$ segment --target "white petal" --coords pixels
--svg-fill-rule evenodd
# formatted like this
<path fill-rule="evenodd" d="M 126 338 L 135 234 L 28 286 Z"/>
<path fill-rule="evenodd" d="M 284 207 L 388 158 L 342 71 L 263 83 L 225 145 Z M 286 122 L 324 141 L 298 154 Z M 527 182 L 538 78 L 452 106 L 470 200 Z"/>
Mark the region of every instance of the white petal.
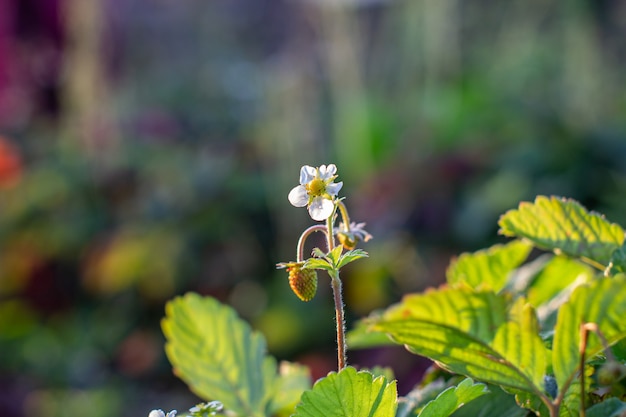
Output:
<path fill-rule="evenodd" d="M 331 183 L 327 185 L 326 186 L 326 192 L 332 196 L 336 196 L 342 187 L 343 186 L 343 182 L 338 182 L 340 183 Z"/>
<path fill-rule="evenodd" d="M 325 165 L 321 165 L 319 169 L 320 173 L 320 178 L 325 180 L 330 178 L 335 175 L 337 169 L 335 165 L 336 164 L 331 164 L 327 166 Z"/>
<path fill-rule="evenodd" d="M 312 219 L 318 221 L 324 221 L 333 214 L 334 208 L 334 204 L 331 200 L 325 199 L 321 197 L 315 197 L 308 209 L 309 213 Z"/>
<path fill-rule="evenodd" d="M 300 185 L 304 185 L 308 183 L 314 179 L 316 174 L 316 170 L 315 168 L 311 166 L 306 165 L 301 168 L 300 175 Z"/>
<path fill-rule="evenodd" d="M 165 417 L 165 413 L 161 410 L 160 409 L 158 410 L 153 410 L 150 412 L 148 417 Z"/>
<path fill-rule="evenodd" d="M 175 410 L 173 410 L 168 413 L 167 413 L 166 417 L 176 417 L 177 411 Z"/>
<path fill-rule="evenodd" d="M 306 189 L 302 184 L 293 188 L 289 193 L 288 198 L 291 204 L 296 207 L 303 207 L 307 205 L 308 201 L 308 195 Z"/>

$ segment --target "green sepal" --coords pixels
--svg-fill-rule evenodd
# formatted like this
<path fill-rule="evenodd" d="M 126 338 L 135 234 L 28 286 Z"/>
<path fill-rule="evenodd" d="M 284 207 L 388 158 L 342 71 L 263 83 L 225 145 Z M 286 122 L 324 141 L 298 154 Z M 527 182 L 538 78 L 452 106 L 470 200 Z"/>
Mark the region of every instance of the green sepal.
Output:
<path fill-rule="evenodd" d="M 339 269 L 348 264 L 356 260 L 368 257 L 368 253 L 360 249 L 355 249 L 346 252 L 340 257 L 336 267 Z"/>
<path fill-rule="evenodd" d="M 312 255 L 317 258 L 326 258 L 327 256 L 327 254 L 317 247 L 315 247 L 312 252 Z"/>
<path fill-rule="evenodd" d="M 328 271 L 332 271 L 334 268 L 326 259 L 314 258 L 310 258 L 305 261 L 305 262 L 302 267 L 304 269 L 319 269 Z"/>
<path fill-rule="evenodd" d="M 336 246 L 335 248 L 326 255 L 326 258 L 330 261 L 328 262 L 332 263 L 335 267 L 337 270 L 339 268 L 337 266 L 340 260 L 343 249 L 343 247 L 341 246 Z"/>

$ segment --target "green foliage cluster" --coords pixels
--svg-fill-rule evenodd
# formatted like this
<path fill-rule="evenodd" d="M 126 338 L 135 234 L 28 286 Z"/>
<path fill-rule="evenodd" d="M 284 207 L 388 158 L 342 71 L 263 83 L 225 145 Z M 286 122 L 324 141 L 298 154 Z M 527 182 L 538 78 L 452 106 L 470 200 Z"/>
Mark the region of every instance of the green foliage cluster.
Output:
<path fill-rule="evenodd" d="M 163 327 L 167 340 L 166 351 L 175 371 L 202 399 L 222 401 L 225 409 L 237 416 L 355 416 L 439 417 L 486 416 L 619 416 L 626 408 L 626 388 L 622 380 L 626 373 L 626 277 L 624 273 L 624 229 L 572 200 L 540 196 L 533 202 L 524 202 L 500 217 L 500 233 L 515 240 L 477 252 L 463 254 L 451 262 L 447 272 L 447 285 L 421 293 L 406 295 L 401 302 L 364 319 L 349 335 L 350 349 L 392 342 L 404 345 L 411 352 L 432 359 L 439 367 L 405 396 L 398 398 L 395 381 L 385 372 L 347 367 L 317 381 L 312 387 L 307 369 L 292 363 L 279 364 L 266 353 L 264 338 L 236 316 L 235 311 L 211 298 L 191 294 L 169 301 Z M 535 257 L 540 250 L 549 252 Z"/>

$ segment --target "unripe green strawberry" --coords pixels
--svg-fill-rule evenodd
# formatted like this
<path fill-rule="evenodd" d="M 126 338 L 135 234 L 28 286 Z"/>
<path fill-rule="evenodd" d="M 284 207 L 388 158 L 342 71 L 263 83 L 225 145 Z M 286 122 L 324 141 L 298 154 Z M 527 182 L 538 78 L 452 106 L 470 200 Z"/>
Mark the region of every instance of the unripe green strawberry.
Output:
<path fill-rule="evenodd" d="M 296 265 L 288 268 L 289 276 L 289 284 L 294 293 L 303 301 L 310 301 L 315 296 L 317 288 L 317 272 L 312 269 L 302 269 L 300 265 Z"/>
<path fill-rule="evenodd" d="M 626 373 L 626 367 L 625 365 L 615 361 L 608 361 L 598 369 L 597 378 L 599 384 L 605 386 L 609 386 L 623 378 Z"/>

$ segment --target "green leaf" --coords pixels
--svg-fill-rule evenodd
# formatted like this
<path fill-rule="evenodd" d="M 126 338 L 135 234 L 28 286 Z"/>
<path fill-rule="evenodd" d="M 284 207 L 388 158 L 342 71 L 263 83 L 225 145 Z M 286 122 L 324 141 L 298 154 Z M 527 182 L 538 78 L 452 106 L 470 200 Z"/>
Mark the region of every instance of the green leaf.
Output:
<path fill-rule="evenodd" d="M 457 386 L 448 388 L 444 391 L 435 399 L 427 404 L 422 410 L 418 417 L 448 417 L 456 410 L 465 404 L 489 392 L 484 384 L 478 383 L 475 385 L 471 379 L 467 378 Z"/>
<path fill-rule="evenodd" d="M 358 259 L 369 257 L 368 253 L 360 249 L 356 249 L 347 252 L 342 255 L 339 259 L 337 266 L 337 270 L 341 268 L 347 264 L 354 261 Z"/>
<path fill-rule="evenodd" d="M 468 288 L 444 289 L 408 296 L 399 305 L 393 306 L 378 320 L 374 319 L 373 330 L 386 332 L 398 343 L 405 344 L 409 350 L 434 360 L 450 371 L 480 380 L 533 392 L 542 392 L 542 383 L 547 364 L 547 350 L 538 334 L 538 325 L 532 307 L 524 304 L 522 299 L 512 307 L 507 304 L 507 297 L 490 292 L 475 292 Z"/>
<path fill-rule="evenodd" d="M 626 272 L 626 245 L 622 245 L 622 246 L 614 251 L 611 257 L 610 265 L 611 267 L 609 271 L 610 274 L 621 273 Z"/>
<path fill-rule="evenodd" d="M 594 279 L 596 271 L 592 268 L 576 259 L 571 258 L 564 256 L 558 256 L 546 255 L 553 257 L 550 261 L 544 264 L 543 268 L 534 278 L 530 284 L 525 290 L 529 303 L 535 307 L 543 330 L 547 334 L 552 334 L 556 323 L 557 312 L 561 305 L 568 300 L 574 289 L 580 285 L 587 283 Z"/>
<path fill-rule="evenodd" d="M 535 245 L 540 248 L 553 251 L 571 256 L 584 258 L 594 261 L 602 266 L 607 266 L 614 251 L 624 243 L 624 230 L 618 225 L 607 221 L 599 214 L 587 211 L 584 207 L 574 200 L 552 197 L 538 196 L 534 203 L 522 202 L 516 210 L 510 210 L 500 217 L 499 224 L 501 234 L 530 240 Z"/>
<path fill-rule="evenodd" d="M 320 269 L 330 271 L 334 269 L 334 268 L 327 260 L 323 259 L 314 258 L 310 258 L 305 261 L 305 262 L 303 266 L 303 269 Z"/>
<path fill-rule="evenodd" d="M 191 293 L 181 297 L 177 297 L 166 304 L 166 316 L 161 324 L 167 340 L 165 350 L 176 374 L 189 385 L 190 389 L 204 400 L 219 400 L 228 409 L 242 416 L 264 417 L 276 385 L 276 364 L 274 359 L 266 355 L 266 344 L 262 334 L 252 331 L 246 323 L 238 317 L 233 309 L 211 298 Z"/>
<path fill-rule="evenodd" d="M 570 384 L 564 397 L 559 409 L 559 417 L 579 417 L 580 413 L 581 403 L 581 387 L 579 381 L 575 381 L 571 384 Z M 588 392 L 589 384 L 590 380 L 588 377 L 586 384 L 587 388 L 586 392 Z"/>
<path fill-rule="evenodd" d="M 280 363 L 279 372 L 279 376 L 274 396 L 271 405 L 271 416 L 286 417 L 291 415 L 300 399 L 303 392 L 311 388 L 311 378 L 309 369 L 305 366 L 284 361 Z"/>
<path fill-rule="evenodd" d="M 493 348 L 501 353 L 502 357 L 528 377 L 535 387 L 540 387 L 543 393 L 544 378 L 548 362 L 549 355 L 543 341 L 539 335 L 539 327 L 534 308 L 521 297 L 510 311 L 511 320 L 498 330 L 492 344 Z"/>
<path fill-rule="evenodd" d="M 619 417 L 623 415 L 626 411 L 626 402 L 621 401 L 617 398 L 610 398 L 602 402 L 593 406 L 586 410 L 586 417 Z"/>
<path fill-rule="evenodd" d="M 553 300 L 559 294 L 573 283 L 584 283 L 592 280 L 594 271 L 586 265 L 576 260 L 562 256 L 556 256 L 552 258 L 536 276 L 527 290 L 527 294 L 528 302 L 534 306 L 538 307 Z"/>
<path fill-rule="evenodd" d="M 555 377 L 560 388 L 565 386 L 573 377 L 578 368 L 580 359 L 579 349 L 580 341 L 580 328 L 583 323 L 595 323 L 599 328 L 609 344 L 613 344 L 626 336 L 626 291 L 626 275 L 617 275 L 617 276 L 600 278 L 589 284 L 579 286 L 573 293 L 569 301 L 561 306 L 558 315 L 553 344 L 553 355 L 552 360 Z M 595 334 L 589 334 L 586 355 L 589 359 L 602 350 L 602 345 Z"/>
<path fill-rule="evenodd" d="M 314 256 L 318 258 L 324 258 L 326 257 L 326 253 L 321 250 L 320 248 L 316 247 L 315 247 L 312 252 L 313 256 Z"/>
<path fill-rule="evenodd" d="M 516 240 L 506 245 L 495 245 L 488 249 L 472 253 L 464 253 L 451 263 L 446 272 L 447 280 L 449 284 L 463 284 L 475 289 L 492 290 L 496 292 L 500 291 L 504 286 L 510 273 L 522 263 L 527 257 L 533 246 L 525 242 Z"/>
<path fill-rule="evenodd" d="M 616 343 L 612 348 L 613 353 L 618 361 L 625 362 L 626 362 L 626 338 L 625 338 Z"/>
<path fill-rule="evenodd" d="M 326 258 L 332 263 L 336 270 L 337 268 L 338 270 L 337 266 L 339 262 L 343 249 L 344 248 L 340 245 L 341 246 L 337 246 L 331 251 L 326 255 Z"/>
<path fill-rule="evenodd" d="M 338 373 L 332 372 L 326 377 L 317 381 L 312 390 L 305 392 L 302 396 L 301 402 L 297 407 L 293 417 L 388 417 L 395 415 L 397 394 L 395 381 L 389 382 L 382 376 L 374 378 L 372 374 L 364 371 L 358 372 L 353 367 L 347 367 Z"/>
<path fill-rule="evenodd" d="M 542 401 L 540 397 L 533 393 L 525 391 L 515 390 L 511 390 L 511 393 L 515 394 L 515 401 L 518 405 L 518 406 L 528 410 L 531 410 L 537 414 L 541 416 L 549 416 L 549 411 L 546 405 Z"/>
<path fill-rule="evenodd" d="M 490 391 L 454 412 L 451 417 L 498 417 L 502 416 L 511 417 L 526 417 L 529 413 L 517 405 L 514 396 L 504 392 L 499 386 L 488 386 Z"/>

